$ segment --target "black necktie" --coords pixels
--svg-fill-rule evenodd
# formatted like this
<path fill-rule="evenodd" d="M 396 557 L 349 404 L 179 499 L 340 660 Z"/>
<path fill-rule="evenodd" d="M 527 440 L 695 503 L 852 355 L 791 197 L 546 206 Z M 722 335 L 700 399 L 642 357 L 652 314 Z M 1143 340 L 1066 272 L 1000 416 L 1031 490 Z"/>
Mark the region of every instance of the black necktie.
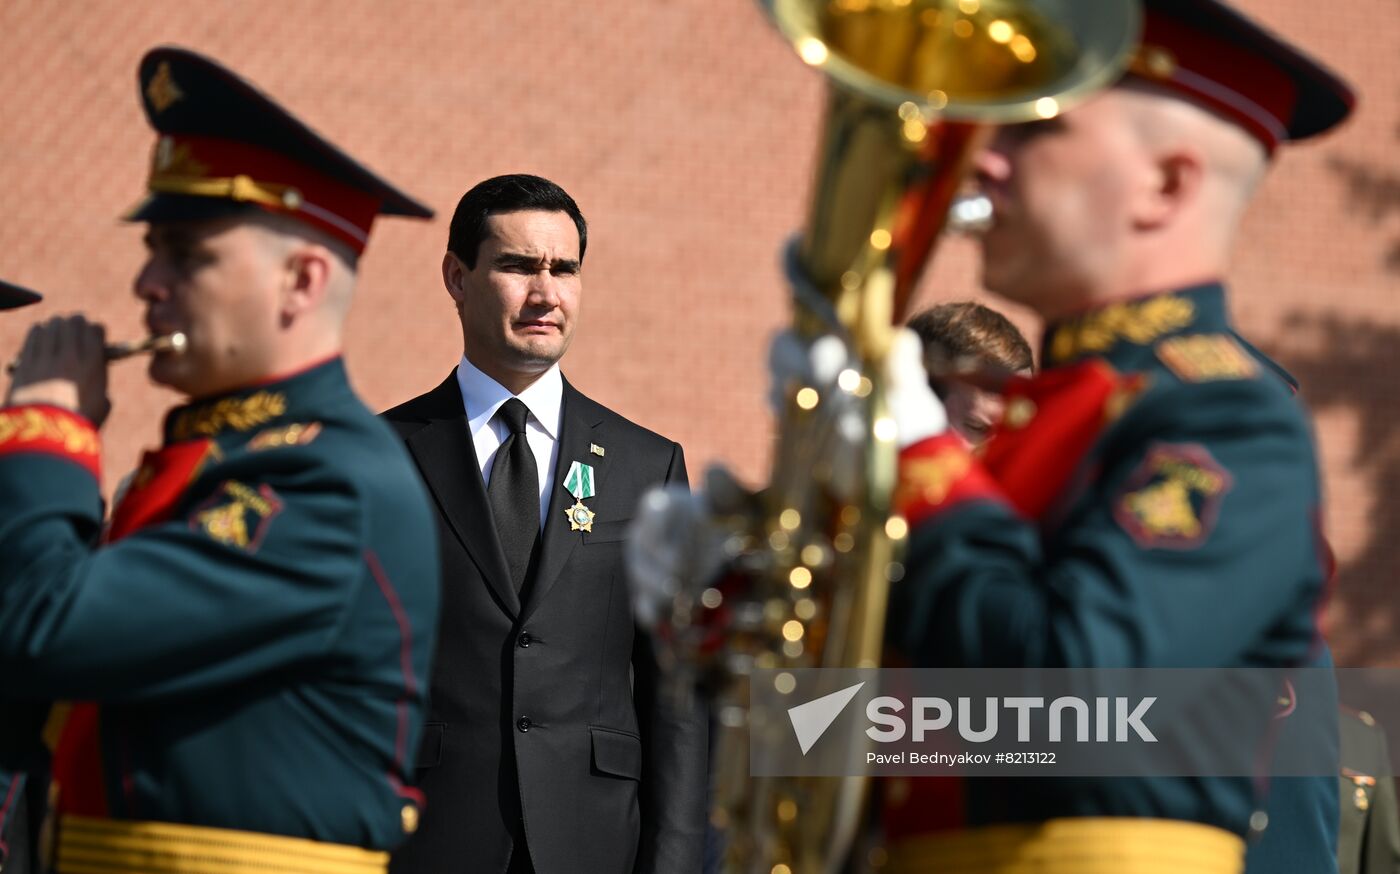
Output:
<path fill-rule="evenodd" d="M 518 593 L 523 586 L 539 529 L 539 485 L 536 461 L 526 436 L 527 407 L 518 399 L 512 398 L 502 405 L 495 415 L 508 426 L 509 432 L 496 454 L 488 487 L 488 496 L 500 543 L 506 557 L 515 589 Z"/>

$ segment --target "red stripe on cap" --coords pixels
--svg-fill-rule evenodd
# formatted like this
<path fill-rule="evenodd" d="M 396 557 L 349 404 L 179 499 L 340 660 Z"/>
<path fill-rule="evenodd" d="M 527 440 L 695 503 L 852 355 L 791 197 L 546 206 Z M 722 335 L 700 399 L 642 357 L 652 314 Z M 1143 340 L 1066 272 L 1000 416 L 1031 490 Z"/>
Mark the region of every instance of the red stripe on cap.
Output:
<path fill-rule="evenodd" d="M 1264 144 L 1269 153 L 1288 137 L 1287 128 L 1297 106 L 1298 90 L 1295 81 L 1273 60 L 1251 51 L 1239 44 L 1155 10 L 1147 10 L 1141 53 L 1166 52 L 1169 59 L 1164 63 L 1135 64 L 1132 71 L 1143 78 L 1194 98 L 1239 124 Z"/>
<path fill-rule="evenodd" d="M 158 142 L 152 164 L 150 187 L 154 192 L 183 193 L 251 202 L 268 211 L 288 215 L 324 231 L 349 244 L 358 253 L 364 249 L 374 219 L 381 207 L 381 199 L 277 152 L 243 142 L 217 138 L 182 135 L 164 135 Z M 275 196 L 252 198 L 231 188 L 227 194 L 196 190 L 181 191 L 171 180 L 209 181 L 230 180 L 245 176 L 251 185 L 272 191 Z"/>

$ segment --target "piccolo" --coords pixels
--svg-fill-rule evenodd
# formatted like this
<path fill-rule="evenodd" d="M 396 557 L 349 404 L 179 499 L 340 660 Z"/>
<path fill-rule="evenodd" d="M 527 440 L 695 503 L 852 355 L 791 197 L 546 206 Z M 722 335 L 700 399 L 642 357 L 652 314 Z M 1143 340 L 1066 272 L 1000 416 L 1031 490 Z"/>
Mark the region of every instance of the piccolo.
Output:
<path fill-rule="evenodd" d="M 121 342 L 107 345 L 104 349 L 104 354 L 107 361 L 117 361 L 140 354 L 169 351 L 178 354 L 183 352 L 187 343 L 187 337 L 181 332 L 177 331 L 169 334 L 149 337 L 140 341 Z"/>
<path fill-rule="evenodd" d="M 153 336 L 139 341 L 128 341 L 105 345 L 104 350 L 104 359 L 110 363 L 142 354 L 168 351 L 180 355 L 187 347 L 187 337 L 181 332 L 177 331 L 169 334 Z M 6 373 L 15 372 L 15 361 L 6 366 Z"/>

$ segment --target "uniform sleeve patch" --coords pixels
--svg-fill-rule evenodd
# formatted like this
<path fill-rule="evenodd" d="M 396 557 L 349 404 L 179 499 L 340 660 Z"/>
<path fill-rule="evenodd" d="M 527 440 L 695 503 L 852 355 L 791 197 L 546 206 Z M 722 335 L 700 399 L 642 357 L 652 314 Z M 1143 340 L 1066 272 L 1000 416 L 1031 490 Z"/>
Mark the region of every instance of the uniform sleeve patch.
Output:
<path fill-rule="evenodd" d="M 1119 496 L 1114 502 L 1114 515 L 1120 526 L 1143 548 L 1191 549 L 1203 544 L 1214 529 L 1224 497 L 1234 485 L 1231 476 L 1201 444 L 1155 444 L 1136 470 L 1128 477 Z"/>
<path fill-rule="evenodd" d="M 936 506 L 946 500 L 954 485 L 968 473 L 972 466 L 972 460 L 967 451 L 956 446 L 942 449 L 931 457 L 910 460 L 902 467 L 898 494 L 895 500 L 896 506 L 904 506 L 917 501 Z"/>
<path fill-rule="evenodd" d="M 195 510 L 190 520 L 190 530 L 201 531 L 217 542 L 242 549 L 251 553 L 257 551 L 273 518 L 279 514 L 283 505 L 271 487 L 263 483 L 255 489 L 237 481 L 230 480 L 223 483 L 214 494 Z"/>
<path fill-rule="evenodd" d="M 311 422 L 309 423 L 298 423 L 264 430 L 255 435 L 247 444 L 248 451 L 256 451 L 288 446 L 306 445 L 310 443 L 318 436 L 322 429 L 321 422 Z"/>
<path fill-rule="evenodd" d="M 1202 382 L 1254 378 L 1259 371 L 1253 357 L 1231 337 L 1221 334 L 1203 334 L 1174 337 L 1160 342 L 1154 347 L 1158 358 L 1174 373 L 1185 382 Z"/>

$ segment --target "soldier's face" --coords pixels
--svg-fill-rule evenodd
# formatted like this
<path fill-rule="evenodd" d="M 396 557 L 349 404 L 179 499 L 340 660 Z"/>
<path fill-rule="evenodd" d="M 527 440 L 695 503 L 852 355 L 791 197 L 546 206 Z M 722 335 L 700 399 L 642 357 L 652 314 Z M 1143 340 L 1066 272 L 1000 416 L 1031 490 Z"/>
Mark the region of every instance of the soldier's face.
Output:
<path fill-rule="evenodd" d="M 501 372 L 515 377 L 539 375 L 560 359 L 569 346 L 576 326 L 582 289 L 578 231 L 571 218 L 565 213 L 531 210 L 496 214 L 487 219 L 489 234 L 480 246 L 475 267 L 471 269 L 449 252 L 444 261 L 444 281 L 460 308 L 467 357 L 477 366 L 500 381 Z"/>
<path fill-rule="evenodd" d="M 1138 176 L 1145 169 L 1142 145 L 1113 89 L 1052 120 L 1000 127 L 990 147 L 977 157 L 975 166 L 979 185 L 995 204 L 995 223 L 982 239 L 983 282 L 987 288 L 1052 318 L 1087 304 L 1094 293 L 1121 280 L 1125 243 L 1133 229 L 1129 201 Z"/>
<path fill-rule="evenodd" d="M 152 358 L 149 370 L 152 380 L 195 398 L 221 393 L 266 377 L 279 331 L 279 294 L 286 276 L 276 252 L 269 246 L 266 231 L 235 218 L 150 224 L 145 240 L 149 258 L 135 280 L 135 293 L 146 305 L 145 323 L 153 335 L 182 331 L 188 340 L 183 354 L 160 353 Z"/>

